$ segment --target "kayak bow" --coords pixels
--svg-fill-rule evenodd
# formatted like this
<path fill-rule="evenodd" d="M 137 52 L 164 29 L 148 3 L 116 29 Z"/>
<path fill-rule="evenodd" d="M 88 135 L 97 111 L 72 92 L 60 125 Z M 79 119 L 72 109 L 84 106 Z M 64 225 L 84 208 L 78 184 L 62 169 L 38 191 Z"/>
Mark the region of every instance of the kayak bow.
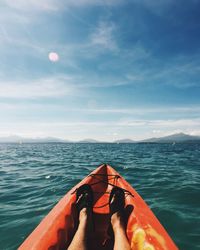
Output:
<path fill-rule="evenodd" d="M 109 239 L 108 233 L 109 223 L 109 194 L 113 187 L 114 186 L 118 186 L 125 190 L 126 204 L 126 211 L 128 219 L 126 230 L 127 236 L 131 245 L 131 250 L 177 250 L 177 247 L 153 213 L 145 202 L 136 191 L 132 188 L 130 184 L 123 179 L 111 166 L 105 164 L 100 166 L 67 193 L 50 212 L 41 222 L 22 244 L 19 248 L 19 250 L 51 250 L 66 249 L 73 237 L 74 231 L 73 206 L 77 195 L 75 195 L 77 188 L 83 184 L 90 184 L 94 193 L 94 205 L 93 209 L 94 213 L 95 232 L 91 237 L 90 241 L 92 249 L 110 249 L 113 239 Z"/>

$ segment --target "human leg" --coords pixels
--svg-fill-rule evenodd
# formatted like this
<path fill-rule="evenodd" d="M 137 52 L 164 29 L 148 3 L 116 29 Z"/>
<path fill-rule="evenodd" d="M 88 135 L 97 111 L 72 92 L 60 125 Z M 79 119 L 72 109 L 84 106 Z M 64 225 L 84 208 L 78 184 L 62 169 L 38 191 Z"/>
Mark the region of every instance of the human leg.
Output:
<path fill-rule="evenodd" d="M 84 208 L 80 211 L 79 218 L 79 224 L 78 228 L 70 245 L 68 248 L 68 250 L 86 250 L 87 248 L 87 237 L 88 219 L 88 214 L 86 208 Z"/>
<path fill-rule="evenodd" d="M 114 235 L 114 250 L 131 250 L 131 249 L 126 233 L 124 222 L 122 218 L 122 217 L 118 211 L 111 216 L 111 224 L 113 229 Z"/>
<path fill-rule="evenodd" d="M 75 203 L 77 211 L 79 214 L 79 219 L 78 217 L 79 223 L 78 228 L 69 247 L 68 246 L 68 250 L 87 250 L 88 229 L 91 228 L 92 222 L 92 217 L 93 197 L 93 193 L 92 189 L 89 184 L 84 184 L 77 189 L 76 194 L 76 203 Z"/>
<path fill-rule="evenodd" d="M 111 222 L 112 227 L 114 235 L 114 250 L 129 250 L 131 249 L 126 233 L 124 217 L 125 196 L 123 189 L 116 187 L 114 187 L 111 192 L 109 202 L 110 206 Z"/>

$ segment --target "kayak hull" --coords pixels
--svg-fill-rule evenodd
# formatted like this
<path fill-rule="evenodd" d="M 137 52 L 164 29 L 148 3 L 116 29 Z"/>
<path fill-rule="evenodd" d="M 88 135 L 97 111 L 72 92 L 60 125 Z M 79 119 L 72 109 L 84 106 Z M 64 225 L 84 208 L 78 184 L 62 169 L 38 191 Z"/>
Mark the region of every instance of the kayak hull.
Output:
<path fill-rule="evenodd" d="M 76 195 L 76 189 L 83 184 L 90 184 L 94 193 L 94 202 L 93 215 L 95 230 L 90 236 L 90 245 L 91 249 L 112 249 L 113 243 L 113 239 L 109 235 L 109 203 L 108 205 L 110 191 L 112 190 L 113 186 L 119 186 L 125 190 L 126 204 L 125 208 L 127 220 L 126 233 L 133 250 L 177 250 L 177 247 L 148 206 L 132 186 L 109 165 L 104 164 L 99 167 L 90 174 L 68 192 L 41 222 L 22 244 L 19 248 L 19 250 L 50 250 L 67 249 L 74 235 L 76 227 L 76 217 L 74 206 Z"/>

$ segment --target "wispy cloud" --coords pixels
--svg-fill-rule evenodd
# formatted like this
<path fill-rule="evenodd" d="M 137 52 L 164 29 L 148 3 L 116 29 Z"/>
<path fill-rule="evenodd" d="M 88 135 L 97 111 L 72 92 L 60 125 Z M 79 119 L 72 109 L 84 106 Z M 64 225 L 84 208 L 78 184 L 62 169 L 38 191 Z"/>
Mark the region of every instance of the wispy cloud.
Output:
<path fill-rule="evenodd" d="M 41 1 L 37 0 L 28 0 L 30 1 L 22 0 L 18 0 L 14 1 L 10 0 L 3 0 L 5 5 L 6 3 L 9 7 L 14 8 L 20 10 L 34 10 L 51 11 L 55 11 L 59 9 L 59 2 L 56 6 L 56 1 L 54 0 L 45 0 Z"/>
<path fill-rule="evenodd" d="M 120 4 L 124 4 L 124 0 L 107 0 L 106 2 L 101 0 L 76 0 L 78 1 L 70 0 L 62 0 L 58 1 L 54 0 L 42 0 L 44 1 L 36 0 L 28 0 L 30 1 L 22 0 L 14 0 L 16 1 L 8 0 L 3 0 L 4 3 L 13 8 L 19 9 L 22 10 L 27 10 L 52 11 L 56 11 L 65 9 L 71 7 L 76 7 L 95 6 L 105 6 L 105 5 L 109 6 Z"/>
<path fill-rule="evenodd" d="M 100 21 L 95 31 L 90 35 L 91 43 L 92 46 L 97 46 L 95 47 L 105 49 L 112 50 L 117 50 L 117 43 L 114 37 L 114 33 L 116 30 L 116 25 L 113 23 L 112 22 Z"/>
<path fill-rule="evenodd" d="M 112 116 L 113 120 L 119 117 L 125 117 L 129 116 L 136 117 L 144 117 L 146 116 L 157 117 L 162 115 L 163 119 L 163 124 L 170 122 L 178 119 L 182 121 L 186 117 L 190 118 L 190 120 L 199 118 L 200 106 L 194 106 L 188 107 L 184 106 L 178 107 L 171 107 L 169 106 L 156 108 L 156 107 L 152 108 L 148 107 L 144 108 L 139 107 L 131 108 L 93 108 L 89 101 L 89 108 L 87 105 L 84 107 L 69 107 L 62 104 L 49 103 L 45 103 L 36 102 L 38 103 L 33 102 L 28 105 L 30 110 L 34 110 L 37 112 L 44 110 L 48 110 L 54 112 L 58 110 L 63 113 L 70 112 L 74 113 L 78 113 L 84 116 L 89 115 L 96 115 L 101 116 L 108 115 Z M 22 103 L 12 103 L 5 101 L 0 102 L 0 110 L 6 111 L 10 111 L 19 112 L 27 109 L 26 105 Z M 139 122 L 146 123 L 145 120 L 140 119 Z M 131 125 L 132 120 L 127 121 Z M 63 94 L 68 95 L 68 93 L 62 93 L 61 98 Z M 96 102 L 93 106 L 98 106 Z M 46 97 L 49 97 L 49 94 L 47 93 Z M 21 100 L 24 98 L 20 96 Z M 24 96 L 25 100 L 27 98 Z M 158 127 L 160 124 L 158 122 Z M 56 97 L 56 94 L 53 96 Z M 74 92 L 70 93 L 71 94 Z M 126 118 L 125 121 L 126 122 Z"/>
<path fill-rule="evenodd" d="M 199 77 L 200 71 L 199 62 L 200 64 L 199 56 L 198 51 L 195 56 L 191 55 L 184 55 L 178 56 L 174 58 L 167 59 L 163 62 L 161 58 L 156 58 L 149 53 L 146 54 L 146 58 L 142 58 L 142 64 L 140 59 L 139 67 L 136 59 L 135 63 L 134 60 L 130 60 L 130 57 L 127 57 L 127 60 L 132 62 L 133 67 L 127 67 L 126 73 L 126 77 L 128 81 L 128 84 L 135 83 L 143 84 L 147 84 L 151 86 L 170 86 L 174 87 L 178 89 L 185 89 L 200 85 Z M 145 62 L 146 59 L 148 63 Z"/>
<path fill-rule="evenodd" d="M 167 10 L 168 10 L 168 8 L 172 7 L 176 2 L 172 0 L 133 0 L 133 3 L 139 4 L 145 7 L 146 8 L 151 10 L 152 12 L 157 14 L 158 15 L 162 15 L 163 12 Z"/>
<path fill-rule="evenodd" d="M 199 58 L 199 54 L 198 52 L 195 56 L 191 55 L 184 55 L 178 56 L 175 58 L 170 59 L 172 60 L 168 60 L 163 64 L 161 69 L 157 70 L 157 72 L 155 72 L 155 68 L 149 71 L 147 69 L 146 73 L 146 76 L 153 80 L 158 80 L 160 84 L 161 83 L 165 85 L 169 85 L 182 89 L 186 89 L 195 86 L 199 86 L 200 82 L 198 76 L 200 73 L 200 69 L 199 64 L 200 62 Z"/>
<path fill-rule="evenodd" d="M 45 78 L 32 81 L 31 80 L 15 81 L 0 81 L 0 97 L 7 98 L 17 98 L 24 99 L 35 98 L 50 97 L 54 97 L 70 95 L 73 93 L 73 89 L 70 78 L 61 78 L 58 77 L 54 78 Z"/>
<path fill-rule="evenodd" d="M 119 126 L 131 127 L 140 126 L 145 126 L 150 127 L 163 129 L 164 128 L 176 128 L 180 129 L 187 128 L 195 126 L 200 126 L 200 119 L 198 118 L 194 119 L 166 119 L 160 120 L 162 119 L 156 120 L 158 119 L 152 120 L 146 120 L 148 119 L 142 120 L 138 120 L 124 119 L 116 124 Z"/>
<path fill-rule="evenodd" d="M 175 133 L 182 132 L 194 135 L 199 135 L 200 119 L 181 119 L 179 120 L 143 120 L 121 121 L 114 122 L 106 121 L 95 121 L 97 122 L 89 121 L 64 121 L 60 122 L 58 121 L 44 122 L 46 121 L 31 122 L 27 121 L 11 123 L 3 122 L 0 124 L 1 136 L 6 136 L 12 134 L 17 134 L 23 136 L 30 136 L 34 137 L 41 136 L 41 137 L 48 136 L 56 136 L 61 138 L 68 139 L 77 140 L 81 138 L 95 138 L 101 140 L 108 140 L 113 141 L 113 135 L 115 139 L 119 138 L 123 138 L 125 136 L 134 139 L 144 139 L 150 137 L 154 134 L 157 136 L 163 136 Z M 124 129 L 126 129 L 126 134 L 124 134 Z M 70 133 L 66 132 L 70 130 Z"/>
<path fill-rule="evenodd" d="M 109 0 L 105 1 L 99 0 L 75 0 L 77 1 L 71 0 L 60 0 L 59 2 L 55 0 L 45 0 L 41 1 L 37 0 L 28 0 L 30 1 L 22 0 L 14 0 L 16 1 L 8 0 L 2 0 L 3 3 L 6 4 L 11 7 L 14 8 L 22 10 L 34 10 L 51 11 L 55 11 L 65 9 L 63 8 L 75 7 L 96 6 L 115 6 L 121 4 L 125 4 L 129 3 L 136 4 L 140 4 L 157 12 L 162 10 L 168 6 L 172 5 L 174 1 L 172 0 L 159 0 L 161 1 L 153 0 L 132 0 L 134 1 L 126 0 L 128 1 L 120 0 Z"/>
<path fill-rule="evenodd" d="M 167 85 L 182 89 L 186 89 L 200 84 L 197 77 L 200 72 L 198 55 L 196 58 L 187 55 L 177 58 L 163 61 L 162 58 L 156 58 L 148 48 L 138 42 L 134 43 L 130 48 L 123 48 L 119 46 L 119 38 L 116 33 L 124 34 L 119 29 L 116 23 L 110 20 L 100 19 L 100 21 L 94 25 L 86 36 L 85 42 L 79 41 L 74 44 L 70 43 L 66 44 L 46 42 L 42 37 L 38 38 L 29 36 L 27 27 L 22 28 L 18 35 L 7 31 L 7 27 L 2 25 L 0 26 L 1 48 L 3 54 L 8 50 L 9 46 L 15 46 L 16 50 L 12 53 L 18 54 L 18 48 L 22 50 L 23 55 L 28 56 L 32 59 L 42 60 L 45 65 L 45 59 L 51 49 L 55 47 L 60 53 L 60 65 L 76 71 L 73 76 L 75 85 L 83 87 L 104 87 L 141 84 L 156 85 Z M 15 0 L 17 1 L 6 0 L 6 3 L 13 8 L 29 8 L 41 8 L 46 9 L 49 5 L 49 9 L 58 8 L 59 4 L 53 0 L 47 1 L 35 1 Z M 80 0 L 73 4 L 77 5 L 100 4 L 100 1 Z M 82 70 L 84 62 L 87 66 L 88 60 L 90 64 L 95 64 L 99 72 L 92 70 Z M 96 60 L 103 54 L 109 53 L 110 57 L 105 60 Z M 61 1 L 62 4 L 71 5 L 72 1 Z M 109 4 L 114 4 L 114 1 L 110 1 Z M 148 4 L 145 0 L 143 4 Z M 113 53 L 115 57 L 112 58 Z"/>
<path fill-rule="evenodd" d="M 185 113 L 194 114 L 194 113 L 198 115 L 200 111 L 200 106 L 196 106 L 188 107 L 184 106 L 180 107 L 174 107 L 166 106 L 168 107 L 150 108 L 149 107 L 143 108 L 138 107 L 134 108 L 111 108 L 103 108 L 97 109 L 99 108 L 92 109 L 88 109 L 87 112 L 95 113 L 99 114 L 97 113 L 107 114 L 105 113 L 112 114 L 125 114 L 129 115 L 144 114 L 156 114 L 160 113 L 165 114 L 179 114 L 184 115 Z"/>
<path fill-rule="evenodd" d="M 200 68 L 198 29 L 198 19 L 195 15 L 191 18 L 190 8 L 193 9 L 197 6 L 188 3 L 189 10 L 180 6 L 180 10 L 173 10 L 174 1 L 170 0 L 135 0 L 131 1 L 119 0 L 60 0 L 2 0 L 0 4 L 2 11 L 0 18 L 0 111 L 5 123 L 0 123 L 0 131 L 16 133 L 30 133 L 67 137 L 66 130 L 75 137 L 88 137 L 98 135 L 102 138 L 107 136 L 145 137 L 154 134 L 161 135 L 175 131 L 189 132 L 198 131 L 200 110 L 198 97 Z M 60 60 L 52 64 L 48 59 L 48 54 L 52 51 L 58 52 Z M 25 123 L 21 119 L 28 118 L 31 123 Z M 183 13 L 187 14 L 187 20 L 183 22 Z M 95 100 L 96 104 L 88 105 L 91 100 Z M 176 22 L 172 21 L 169 16 L 176 17 Z M 125 6 L 128 2 L 129 6 L 121 8 L 121 4 Z M 185 24 L 190 18 L 192 23 Z M 33 123 L 36 116 L 38 122 Z"/>

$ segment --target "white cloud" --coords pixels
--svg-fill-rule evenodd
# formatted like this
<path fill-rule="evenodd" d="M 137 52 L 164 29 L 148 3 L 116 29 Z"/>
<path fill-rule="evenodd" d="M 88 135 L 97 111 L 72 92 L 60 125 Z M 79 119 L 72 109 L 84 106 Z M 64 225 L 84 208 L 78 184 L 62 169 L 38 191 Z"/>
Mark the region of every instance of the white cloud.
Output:
<path fill-rule="evenodd" d="M 96 29 L 91 35 L 90 37 L 92 46 L 96 46 L 97 48 L 101 47 L 100 48 L 111 50 L 117 50 L 117 44 L 114 38 L 114 32 L 116 31 L 116 27 L 114 23 L 104 21 L 100 21 Z"/>
<path fill-rule="evenodd" d="M 123 0 L 109 0 L 105 1 L 99 0 L 78 0 L 76 1 L 72 0 L 65 0 L 64 3 L 65 4 L 68 6 L 74 6 L 78 7 L 83 6 L 90 6 L 94 5 L 99 6 L 107 6 L 112 5 L 123 4 L 126 2 Z"/>
<path fill-rule="evenodd" d="M 171 124 L 171 121 L 177 121 L 177 119 L 185 121 L 185 119 L 179 119 L 182 117 L 189 117 L 186 120 L 186 125 L 190 116 L 194 119 L 198 119 L 200 111 L 200 106 L 183 107 L 185 106 L 179 107 L 171 107 L 149 108 L 150 107 L 144 108 L 139 107 L 131 108 L 98 108 L 98 102 L 92 99 L 87 104 L 85 108 L 73 107 L 66 106 L 62 104 L 58 104 L 48 103 L 44 104 L 36 103 L 29 103 L 29 109 L 38 110 L 44 109 L 47 110 L 52 110 L 54 111 L 58 110 L 64 112 L 74 112 L 85 115 L 99 115 L 97 116 L 106 115 L 112 115 L 112 117 L 119 117 L 128 115 L 129 116 L 136 117 L 146 116 L 157 117 L 161 114 L 165 117 L 170 117 L 171 119 L 156 120 L 159 126 L 166 122 Z M 5 111 L 12 110 L 14 111 L 26 109 L 28 108 L 22 104 L 18 103 L 13 104 L 9 102 L 0 102 L 0 110 L 7 110 Z M 68 94 L 74 94 L 75 89 L 70 86 L 71 92 Z M 147 120 L 139 120 L 144 123 Z M 132 120 L 129 120 L 131 125 Z M 76 87 L 76 91 L 78 90 Z M 67 91 L 65 94 L 67 95 Z M 158 131 L 157 129 L 154 131 Z M 135 124 L 135 119 L 134 122 Z"/>
<path fill-rule="evenodd" d="M 200 120 L 199 118 L 196 118 L 192 119 L 160 119 L 148 120 L 146 119 L 138 120 L 124 119 L 118 123 L 118 125 L 123 126 L 145 126 L 152 127 L 156 128 L 156 130 L 159 128 L 176 128 L 180 129 L 184 128 L 200 126 Z"/>
<path fill-rule="evenodd" d="M 8 123 L 4 121 L 0 123 L 0 136 L 6 136 L 11 134 L 15 134 L 23 136 L 36 137 L 54 136 L 67 139 L 78 140 L 82 138 L 95 138 L 101 140 L 108 140 L 113 141 L 113 136 L 117 137 L 114 139 L 127 137 L 134 139 L 144 139 L 149 137 L 153 137 L 155 133 L 159 136 L 165 136 L 170 134 L 182 132 L 195 135 L 199 135 L 200 119 L 186 120 L 187 119 L 183 120 L 143 120 L 121 121 L 113 122 L 115 121 L 98 121 L 94 122 L 90 121 L 58 121 L 44 122 L 40 121 L 36 122 L 31 122 L 26 120 L 21 122 Z M 169 128 L 169 123 L 171 125 Z"/>
<path fill-rule="evenodd" d="M 192 130 L 191 129 L 188 133 L 191 135 L 195 135 L 193 136 L 198 135 L 200 135 L 200 129 L 196 128 L 198 129 Z"/>
<path fill-rule="evenodd" d="M 151 11 L 152 12 L 158 14 L 156 15 L 161 15 L 167 10 L 175 4 L 176 4 L 176 1 L 172 0 L 133 0 L 133 3 L 136 3 L 142 5 L 146 8 L 150 9 Z"/>
<path fill-rule="evenodd" d="M 180 129 L 183 128 L 193 127 L 200 126 L 200 119 L 177 119 L 175 120 L 169 119 L 167 120 L 157 120 L 147 121 L 147 125 L 157 127 L 176 128 Z"/>
<path fill-rule="evenodd" d="M 158 114 L 165 114 L 170 115 L 168 114 L 179 115 L 185 115 L 186 113 L 192 115 L 198 114 L 200 111 L 200 106 L 196 106 L 186 107 L 184 106 L 180 107 L 176 107 L 172 106 L 174 107 L 170 107 L 150 108 L 149 107 L 145 108 L 138 107 L 132 108 L 93 108 L 87 109 L 87 112 L 97 114 L 101 114 L 99 113 L 106 114 L 118 114 L 131 115 Z"/>
<path fill-rule="evenodd" d="M 37 0 L 14 0 L 16 1 L 8 0 L 4 0 L 4 1 L 9 7 L 21 10 L 41 10 L 50 11 L 54 11 L 58 10 L 59 6 L 59 2 L 55 1 L 56 0 L 41 0 L 43 1 Z M 57 2 L 57 4 L 55 3 Z"/>
<path fill-rule="evenodd" d="M 151 86 L 155 85 L 164 86 L 172 86 L 179 89 L 185 89 L 200 85 L 199 77 L 200 71 L 199 62 L 200 64 L 199 56 L 199 52 L 195 56 L 191 55 L 181 56 L 174 58 L 168 59 L 165 61 L 160 62 L 160 58 L 155 58 L 146 50 L 146 56 L 144 52 L 144 57 L 141 57 L 143 61 L 143 64 L 138 67 L 137 60 L 137 56 L 135 61 L 133 57 L 127 56 L 128 63 L 123 64 L 127 66 L 127 71 L 125 75 L 129 85 L 134 83 L 141 84 L 147 84 Z M 144 63 L 146 59 L 151 66 L 148 68 L 146 63 Z M 130 67 L 129 63 L 132 63 L 132 68 Z"/>
<path fill-rule="evenodd" d="M 7 4 L 10 7 L 18 9 L 28 11 L 26 10 L 51 11 L 56 11 L 66 9 L 70 7 L 76 7 L 95 6 L 109 6 L 126 3 L 123 1 L 125 0 L 109 0 L 105 1 L 99 0 L 79 0 L 73 1 L 75 0 L 59 0 L 61 1 L 53 0 L 14 0 L 16 1 L 10 0 L 3 0 L 3 2 Z"/>
<path fill-rule="evenodd" d="M 32 98 L 51 97 L 56 97 L 60 96 L 71 95 L 73 91 L 73 88 L 71 83 L 71 79 L 66 77 L 62 79 L 60 78 L 55 78 L 51 77 L 53 78 L 45 78 L 32 81 L 31 80 L 23 81 L 24 82 L 16 81 L 0 81 L 0 97 L 7 98 L 16 98 L 25 99 Z"/>
<path fill-rule="evenodd" d="M 113 6 L 130 3 L 134 3 L 141 4 L 150 9 L 158 13 L 167 7 L 172 5 L 173 4 L 173 0 L 132 0 L 134 1 L 128 0 L 108 0 L 104 1 L 100 0 L 64 0 L 56 1 L 58 0 L 41 0 L 43 1 L 37 0 L 14 0 L 16 1 L 10 0 L 2 0 L 2 3 L 6 4 L 11 7 L 14 8 L 22 10 L 33 10 L 52 11 L 63 10 L 63 9 L 71 7 L 75 7 L 96 6 Z"/>

